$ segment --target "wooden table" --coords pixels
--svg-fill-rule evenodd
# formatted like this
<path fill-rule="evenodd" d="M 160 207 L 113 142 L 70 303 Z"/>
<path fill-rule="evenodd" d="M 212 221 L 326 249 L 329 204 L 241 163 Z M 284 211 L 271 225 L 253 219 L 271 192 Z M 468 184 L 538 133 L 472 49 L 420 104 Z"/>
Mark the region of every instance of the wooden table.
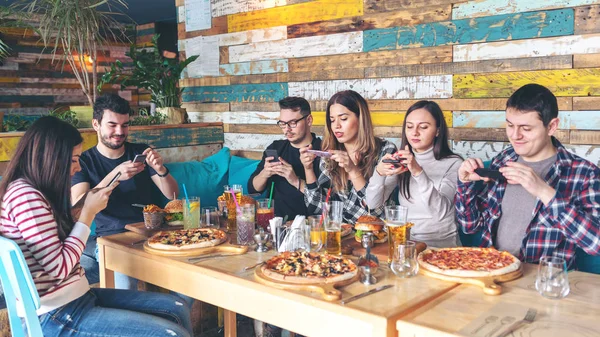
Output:
<path fill-rule="evenodd" d="M 494 314 L 494 309 L 505 306 L 537 309 L 537 315 L 533 324 L 514 334 L 514 336 L 576 336 L 600 336 L 600 275 L 585 273 L 574 271 L 569 273 L 569 282 L 572 290 L 567 297 L 559 300 L 553 300 L 544 298 L 535 290 L 534 286 L 537 269 L 537 265 L 525 265 L 524 277 L 514 281 L 503 284 L 503 293 L 498 296 L 488 296 L 482 295 L 481 289 L 475 286 L 461 285 L 445 293 L 414 311 L 407 314 L 396 324 L 400 337 L 457 336 L 466 336 L 458 333 L 471 322 L 481 315 Z"/>
<path fill-rule="evenodd" d="M 384 284 L 394 284 L 394 287 L 344 305 L 337 302 L 326 302 L 314 293 L 279 290 L 259 283 L 255 280 L 253 270 L 242 272 L 243 267 L 263 261 L 274 255 L 273 250 L 266 253 L 251 252 L 245 255 L 210 259 L 194 264 L 187 262 L 187 258 L 176 258 L 153 255 L 144 251 L 141 244 L 130 245 L 145 237 L 135 233 L 127 232 L 98 239 L 100 262 L 100 282 L 102 287 L 114 287 L 113 270 L 192 297 L 225 309 L 225 336 L 235 336 L 235 312 L 311 337 L 328 336 L 397 336 L 396 321 L 406 313 L 414 310 L 456 288 L 459 284 L 419 276 L 407 279 L 399 279 L 384 266 L 376 274 L 380 281 L 374 286 L 367 286 L 357 282 L 342 288 L 343 299 Z"/>

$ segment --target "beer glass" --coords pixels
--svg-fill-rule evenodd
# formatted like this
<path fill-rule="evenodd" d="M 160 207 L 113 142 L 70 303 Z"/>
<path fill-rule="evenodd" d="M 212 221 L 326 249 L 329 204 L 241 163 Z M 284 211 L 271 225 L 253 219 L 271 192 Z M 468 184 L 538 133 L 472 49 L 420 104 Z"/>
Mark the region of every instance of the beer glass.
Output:
<path fill-rule="evenodd" d="M 390 268 L 395 275 L 402 278 L 415 276 L 418 272 L 419 266 L 417 261 L 416 246 L 415 242 L 411 241 L 406 241 L 403 243 L 398 244 L 397 248 L 394 252 L 394 256 L 390 265 Z"/>
<path fill-rule="evenodd" d="M 184 229 L 198 228 L 200 225 L 200 197 L 189 197 L 189 199 L 183 199 L 183 207 Z"/>
<path fill-rule="evenodd" d="M 237 214 L 236 205 L 231 192 L 232 189 L 235 194 L 235 196 L 238 203 L 240 203 L 243 191 L 242 185 L 236 184 L 232 185 L 223 185 L 224 191 L 224 196 L 226 201 L 227 207 L 227 217 L 228 215 L 227 224 L 227 232 L 232 233 L 237 230 L 236 223 L 236 216 Z"/>
<path fill-rule="evenodd" d="M 326 240 L 326 233 L 324 229 L 323 224 L 321 220 L 322 216 L 315 215 L 317 216 L 308 216 L 308 223 L 310 227 L 310 251 L 315 252 L 320 251 L 323 247 Z"/>
<path fill-rule="evenodd" d="M 403 206 L 385 206 L 385 213 L 386 219 L 385 221 L 388 234 L 388 263 L 391 263 L 394 255 L 394 251 L 396 250 L 399 244 L 404 244 L 408 238 L 406 225 L 407 219 L 407 208 Z"/>
<path fill-rule="evenodd" d="M 343 216 L 343 203 L 340 201 L 333 201 L 328 203 L 322 202 L 322 208 L 324 216 L 324 224 L 326 235 L 326 243 L 325 245 L 327 253 L 333 255 L 341 255 L 341 227 Z"/>
<path fill-rule="evenodd" d="M 567 267 L 566 262 L 563 258 L 550 256 L 543 256 L 540 260 L 535 284 L 536 290 L 544 297 L 551 299 L 559 299 L 567 296 L 570 291 L 570 287 L 568 279 Z"/>

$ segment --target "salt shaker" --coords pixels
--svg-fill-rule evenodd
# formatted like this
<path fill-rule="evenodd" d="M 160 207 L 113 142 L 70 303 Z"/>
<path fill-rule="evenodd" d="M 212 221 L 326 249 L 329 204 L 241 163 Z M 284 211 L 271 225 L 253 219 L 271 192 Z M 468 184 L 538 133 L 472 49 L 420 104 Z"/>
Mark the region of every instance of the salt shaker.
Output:
<path fill-rule="evenodd" d="M 369 285 L 375 284 L 377 281 L 376 277 L 372 274 L 375 274 L 377 270 L 379 263 L 377 257 L 371 254 L 371 248 L 374 243 L 373 235 L 370 231 L 363 234 L 361 241 L 362 245 L 366 250 L 365 256 L 360 258 L 359 263 L 359 268 L 362 272 L 360 281 L 364 284 Z"/>

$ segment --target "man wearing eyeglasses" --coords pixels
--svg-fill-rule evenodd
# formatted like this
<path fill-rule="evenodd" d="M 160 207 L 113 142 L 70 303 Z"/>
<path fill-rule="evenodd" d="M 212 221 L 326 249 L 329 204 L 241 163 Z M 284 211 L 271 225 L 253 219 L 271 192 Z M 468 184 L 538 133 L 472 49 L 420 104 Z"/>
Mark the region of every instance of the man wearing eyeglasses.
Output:
<path fill-rule="evenodd" d="M 287 97 L 279 101 L 280 115 L 277 124 L 282 130 L 286 139 L 273 142 L 264 153 L 263 157 L 256 170 L 249 179 L 248 186 L 249 193 L 261 193 L 266 189 L 270 189 L 271 183 L 274 183 L 273 196 L 275 200 L 275 215 L 292 219 L 297 215 L 308 215 L 304 200 L 303 192 L 305 184 L 305 178 L 304 169 L 300 159 L 299 149 L 311 145 L 313 150 L 321 150 L 321 139 L 311 132 L 311 128 L 313 120 L 309 103 L 306 99 L 299 97 Z M 268 155 L 269 150 L 275 150 L 278 158 Z M 316 164 L 314 169 L 318 171 L 318 164 Z M 319 172 L 315 172 L 318 177 Z"/>

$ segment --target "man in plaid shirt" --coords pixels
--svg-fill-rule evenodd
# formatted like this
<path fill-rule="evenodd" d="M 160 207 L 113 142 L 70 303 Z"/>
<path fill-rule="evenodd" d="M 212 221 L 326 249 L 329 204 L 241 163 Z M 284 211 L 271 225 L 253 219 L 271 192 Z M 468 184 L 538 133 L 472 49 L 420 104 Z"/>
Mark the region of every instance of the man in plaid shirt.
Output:
<path fill-rule="evenodd" d="M 519 257 L 524 262 L 537 263 L 541 257 L 548 255 L 561 257 L 565 259 L 569 268 L 574 267 L 575 253 L 577 247 L 592 255 L 600 255 L 600 169 L 594 164 L 567 151 L 553 135 L 559 127 L 557 98 L 545 87 L 535 84 L 528 84 L 517 90 L 507 101 L 506 116 L 506 132 L 511 145 L 492 159 L 490 169 L 500 171 L 502 177 L 497 179 L 483 177 L 475 173 L 475 169 L 484 167 L 481 159 L 471 158 L 464 161 L 460 168 L 456 197 L 456 214 L 458 222 L 465 233 L 472 234 L 482 231 L 482 247 L 493 246 L 501 250 L 505 250 Z M 484 183 L 475 183 L 481 179 Z"/>

